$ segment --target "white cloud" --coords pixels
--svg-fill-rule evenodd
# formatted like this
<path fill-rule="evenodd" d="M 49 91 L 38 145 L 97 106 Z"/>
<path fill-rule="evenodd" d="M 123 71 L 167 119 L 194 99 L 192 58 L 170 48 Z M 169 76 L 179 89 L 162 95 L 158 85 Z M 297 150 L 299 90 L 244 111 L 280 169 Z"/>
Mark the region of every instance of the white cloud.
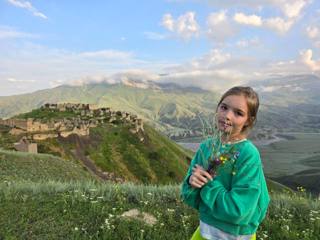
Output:
<path fill-rule="evenodd" d="M 173 82 L 183 85 L 188 85 L 200 87 L 204 89 L 218 90 L 220 91 L 235 85 L 247 84 L 251 80 L 256 80 L 265 79 L 274 76 L 284 76 L 315 73 L 315 72 L 320 70 L 320 60 L 316 61 L 312 60 L 312 50 L 307 50 L 302 59 L 298 55 L 296 59 L 277 61 L 269 61 L 259 58 L 232 55 L 231 53 L 225 52 L 219 49 L 212 49 L 210 52 L 198 58 L 174 67 L 166 69 L 166 75 L 161 77 L 158 81 Z M 271 90 L 272 89 L 266 89 L 266 91 Z M 294 89 L 297 91 L 302 89 Z M 320 75 L 318 71 L 316 74 Z"/>
<path fill-rule="evenodd" d="M 156 74 L 149 71 L 144 70 L 140 69 L 130 69 L 128 70 L 114 74 L 109 77 L 109 79 L 111 79 L 115 82 L 121 82 L 125 80 L 141 81 L 143 82 L 152 81 L 156 81 L 159 79 L 159 75 Z"/>
<path fill-rule="evenodd" d="M 256 46 L 260 44 L 260 41 L 258 37 L 255 37 L 251 39 L 242 39 L 236 42 L 236 45 L 239 47 L 245 48 L 248 47 Z"/>
<path fill-rule="evenodd" d="M 310 26 L 308 27 L 307 27 L 306 31 L 309 38 L 311 39 L 318 38 L 316 37 L 320 36 L 320 32 L 318 27 L 314 27 Z"/>
<path fill-rule="evenodd" d="M 197 0 L 197 2 L 208 4 L 211 6 L 216 7 L 228 8 L 237 7 L 244 7 L 257 10 L 261 10 L 264 7 L 274 7 L 279 9 L 286 17 L 291 18 L 296 18 L 300 16 L 302 12 L 302 11 L 306 6 L 312 2 L 312 0 L 240 0 L 242 1 L 236 0 L 223 0 L 225 1 L 217 0 Z M 180 3 L 192 1 L 190 0 L 169 0 L 171 1 L 182 2 Z"/>
<path fill-rule="evenodd" d="M 177 20 L 174 20 L 171 14 L 165 14 L 163 17 L 161 25 L 163 26 L 170 31 L 174 33 L 178 36 L 186 40 L 199 35 L 199 30 L 200 32 L 199 26 L 195 18 L 195 13 L 193 12 L 187 12 L 183 15 L 179 16 Z"/>
<path fill-rule="evenodd" d="M 160 82 L 171 82 L 176 83 L 180 85 L 187 86 L 196 86 L 208 90 L 218 90 L 216 91 L 224 90 L 234 85 L 238 85 L 244 83 L 243 78 L 243 73 L 230 69 L 220 69 L 218 70 L 191 70 L 183 72 L 177 72 L 168 74 L 165 76 L 161 77 Z"/>
<path fill-rule="evenodd" d="M 49 82 L 51 88 L 57 87 L 62 85 L 66 83 L 62 80 L 57 79 L 59 80 L 54 80 Z"/>
<path fill-rule="evenodd" d="M 209 69 L 215 66 L 217 66 L 227 62 L 231 58 L 231 54 L 227 53 L 223 53 L 221 50 L 217 49 L 213 49 L 207 54 L 206 54 L 198 59 L 194 60 L 191 62 L 192 66 L 197 68 L 200 69 Z"/>
<path fill-rule="evenodd" d="M 319 48 L 320 48 L 320 28 L 316 26 L 308 26 L 306 29 L 306 33 L 314 47 Z"/>
<path fill-rule="evenodd" d="M 236 13 L 234 16 L 234 20 L 238 23 L 248 25 L 256 26 L 260 26 L 262 25 L 262 21 L 260 16 L 254 15 L 246 15 L 242 13 Z"/>
<path fill-rule="evenodd" d="M 303 63 L 307 66 L 313 71 L 320 71 L 320 60 L 316 61 L 312 59 L 313 53 L 314 52 L 310 49 L 306 49 L 308 50 L 302 50 L 300 53 L 302 63 Z"/>
<path fill-rule="evenodd" d="M 220 12 L 212 13 L 209 15 L 208 20 L 207 20 L 209 25 L 215 26 L 225 22 L 228 21 L 226 13 L 226 10 L 221 10 Z"/>
<path fill-rule="evenodd" d="M 186 14 L 181 16 L 178 18 L 176 28 L 178 33 L 182 35 L 185 38 L 189 38 L 193 36 L 197 36 L 199 32 L 199 27 L 197 22 L 195 19 L 195 13 L 193 12 L 187 12 Z"/>
<path fill-rule="evenodd" d="M 29 1 L 25 1 L 11 0 L 7 0 L 9 3 L 16 7 L 17 7 L 21 8 L 26 9 L 32 13 L 33 15 L 44 19 L 48 19 L 48 17 L 44 14 L 39 11 L 34 7 L 32 5 Z"/>
<path fill-rule="evenodd" d="M 268 28 L 280 34 L 284 34 L 289 31 L 297 19 L 293 18 L 289 18 L 287 19 L 279 17 L 263 18 L 257 15 L 247 15 L 243 13 L 236 13 L 233 18 L 235 22 L 245 25 L 249 25 L 257 27 L 261 27 Z"/>
<path fill-rule="evenodd" d="M 4 39 L 15 38 L 13 39 L 22 38 L 39 38 L 39 36 L 37 35 L 24 32 L 18 31 L 10 27 L 6 26 L 0 26 L 0 39 Z"/>
<path fill-rule="evenodd" d="M 81 86 L 86 84 L 95 83 L 99 83 L 106 82 L 104 83 L 114 84 L 122 82 L 125 83 L 129 83 L 130 81 L 134 81 L 141 85 L 142 85 L 146 82 L 151 81 L 156 81 L 159 79 L 159 75 L 156 74 L 149 71 L 144 70 L 140 69 L 130 69 L 128 70 L 119 72 L 114 74 L 108 75 L 90 75 L 81 77 L 77 79 L 73 80 L 68 83 L 70 85 L 77 86 Z M 56 85 L 61 85 L 66 83 L 62 81 L 58 81 Z"/>
<path fill-rule="evenodd" d="M 255 70 L 251 65 L 255 63 L 255 59 L 250 59 L 235 57 L 230 54 L 219 49 L 212 49 L 210 52 L 196 59 L 194 59 L 181 65 L 166 69 L 166 75 L 161 77 L 158 81 L 169 82 L 174 82 L 183 85 L 200 87 L 209 90 L 224 90 L 234 85 L 238 85 L 244 83 L 253 78 L 252 72 Z"/>
<path fill-rule="evenodd" d="M 285 19 L 280 17 L 266 18 L 264 19 L 259 16 L 255 15 L 247 15 L 243 13 L 236 13 L 233 18 L 235 22 L 245 25 L 249 25 L 257 27 L 263 27 L 268 28 L 281 34 L 284 34 L 290 30 L 290 29 L 293 25 L 295 21 L 294 19 L 289 19 L 285 20 Z"/>
<path fill-rule="evenodd" d="M 306 5 L 310 3 L 310 1 L 308 0 L 272 0 L 271 2 L 276 6 L 280 8 L 287 18 L 297 18 L 300 16 L 303 9 Z"/>
<path fill-rule="evenodd" d="M 227 12 L 225 10 L 221 10 L 223 11 L 211 13 L 208 17 L 207 20 L 207 25 L 208 27 L 207 34 L 210 39 L 219 43 L 225 42 L 224 41 L 228 38 L 234 36 L 237 32 L 236 28 L 233 26 L 231 22 L 227 16 Z"/>
<path fill-rule="evenodd" d="M 163 17 L 162 21 L 162 25 L 167 29 L 168 29 L 168 30 L 173 32 L 174 30 L 174 25 L 175 23 L 173 17 L 172 18 L 171 14 L 165 14 Z"/>
<path fill-rule="evenodd" d="M 276 18 L 271 18 L 263 20 L 266 27 L 272 29 L 270 30 L 274 30 L 277 32 L 281 34 L 284 34 L 289 31 L 292 26 L 293 26 L 294 22 L 295 21 L 290 19 L 288 20 L 283 20 L 285 19 L 278 17 L 274 17 Z"/>
<path fill-rule="evenodd" d="M 95 81 L 103 80 L 114 81 L 106 77 L 116 73 L 125 71 L 129 69 L 135 69 L 139 68 L 153 72 L 158 72 L 164 68 L 174 64 L 166 61 L 151 61 L 138 59 L 133 52 L 128 52 L 111 49 L 89 52 L 75 52 L 64 50 L 50 48 L 25 42 L 17 44 L 12 41 L 10 41 L 5 44 L 0 44 L 0 70 L 1 94 L 11 94 L 24 93 L 69 83 L 72 81 L 77 80 L 85 82 L 94 80 Z M 17 82 L 19 86 L 23 86 L 23 89 L 18 89 L 13 87 Z M 31 84 L 30 78 L 34 80 L 37 84 Z"/>
<path fill-rule="evenodd" d="M 97 58 L 114 59 L 127 59 L 132 57 L 133 53 L 114 50 L 100 50 L 102 51 L 84 52 L 80 53 L 79 56 L 89 58 Z"/>
<path fill-rule="evenodd" d="M 212 49 L 207 53 L 195 59 L 191 59 L 183 64 L 167 67 L 169 64 L 160 66 L 159 63 L 151 62 L 145 62 L 134 58 L 129 53 L 130 58 L 120 58 L 124 55 L 110 54 L 118 50 L 104 50 L 93 52 L 77 53 L 38 47 L 30 47 L 29 49 L 20 50 L 11 55 L 4 52 L 7 57 L 0 57 L 0 79 L 7 79 L 2 85 L 8 89 L 17 83 L 25 88 L 20 89 L 10 90 L 15 93 L 19 92 L 27 92 L 50 87 L 54 87 L 72 82 L 73 85 L 81 85 L 96 82 L 103 82 L 114 83 L 133 80 L 167 82 L 174 82 L 184 86 L 188 85 L 200 87 L 204 89 L 221 90 L 221 91 L 234 85 L 245 84 L 250 80 L 264 79 L 272 75 L 287 75 L 307 73 L 320 70 L 320 60 L 316 61 L 312 59 L 312 50 L 307 50 L 302 55 L 302 59 L 286 61 L 269 62 L 262 59 L 257 56 L 256 58 L 236 55 L 221 49 Z M 37 84 L 29 84 L 33 82 L 28 79 L 34 79 Z M 112 55 L 116 57 L 115 59 L 108 58 Z M 160 75 L 155 72 L 161 72 L 166 74 Z"/>
<path fill-rule="evenodd" d="M 276 16 L 268 18 L 263 19 L 259 16 L 254 14 L 252 15 L 247 15 L 243 13 L 236 13 L 234 16 L 234 21 L 241 24 L 256 26 L 258 27 L 263 26 L 282 34 L 286 33 L 301 17 L 306 6 L 312 3 L 312 0 L 240 0 L 242 1 L 234 0 L 226 0 L 222 1 L 216 0 L 199 0 L 196 2 L 201 2 L 216 7 L 222 7 L 226 9 L 242 7 L 255 10 L 261 12 L 266 8 L 277 9 L 282 12 L 283 16 Z M 211 25 L 218 25 L 219 19 L 218 17 L 215 22 L 210 19 Z M 226 16 L 220 15 L 220 22 L 226 22 Z M 189 0 L 178 0 L 180 2 L 191 1 Z"/>
<path fill-rule="evenodd" d="M 36 81 L 34 80 L 25 80 L 13 78 L 12 77 L 7 79 L 8 82 L 17 83 L 33 83 Z"/>
<path fill-rule="evenodd" d="M 255 15 L 247 15 L 243 13 L 236 13 L 233 18 L 235 22 L 245 25 L 249 25 L 257 27 L 263 27 L 268 28 L 281 34 L 284 34 L 290 30 L 294 23 L 294 19 L 288 19 L 286 20 L 280 17 L 266 18 L 264 19 L 259 16 Z"/>

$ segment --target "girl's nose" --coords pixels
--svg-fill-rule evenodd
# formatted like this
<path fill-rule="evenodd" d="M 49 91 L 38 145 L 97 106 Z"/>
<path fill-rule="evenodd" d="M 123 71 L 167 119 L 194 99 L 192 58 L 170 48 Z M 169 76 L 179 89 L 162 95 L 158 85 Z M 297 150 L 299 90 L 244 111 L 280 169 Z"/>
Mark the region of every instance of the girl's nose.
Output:
<path fill-rule="evenodd" d="M 225 118 L 228 120 L 232 119 L 231 118 L 232 113 L 229 109 L 225 114 Z"/>

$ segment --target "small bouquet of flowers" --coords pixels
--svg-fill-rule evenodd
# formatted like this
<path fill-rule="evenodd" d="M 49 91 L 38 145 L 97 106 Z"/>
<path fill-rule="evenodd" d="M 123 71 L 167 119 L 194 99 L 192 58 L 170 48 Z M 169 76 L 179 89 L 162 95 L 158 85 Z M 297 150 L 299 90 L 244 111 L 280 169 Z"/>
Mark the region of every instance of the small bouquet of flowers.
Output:
<path fill-rule="evenodd" d="M 234 162 L 238 157 L 239 156 L 239 152 L 238 151 L 234 151 L 234 146 L 232 146 L 232 147 L 225 152 L 224 152 L 219 155 L 212 155 L 212 156 L 209 160 L 207 171 L 212 177 L 216 176 L 217 170 L 219 166 L 223 166 L 225 164 L 229 161 L 230 161 Z M 232 174 L 235 174 L 233 171 Z"/>
<path fill-rule="evenodd" d="M 238 157 L 240 153 L 239 152 L 235 150 L 235 146 L 230 144 L 223 144 L 222 141 L 222 131 L 218 130 L 215 118 L 213 118 L 214 122 L 211 124 L 207 122 L 200 118 L 201 121 L 203 126 L 203 135 L 204 137 L 212 139 L 212 146 L 208 146 L 212 149 L 209 159 L 203 159 L 203 163 L 204 162 L 206 166 L 203 166 L 212 177 L 216 176 L 217 172 L 217 170 L 219 167 L 224 165 L 230 161 L 234 162 Z M 228 136 L 225 136 L 225 142 L 228 138 Z"/>

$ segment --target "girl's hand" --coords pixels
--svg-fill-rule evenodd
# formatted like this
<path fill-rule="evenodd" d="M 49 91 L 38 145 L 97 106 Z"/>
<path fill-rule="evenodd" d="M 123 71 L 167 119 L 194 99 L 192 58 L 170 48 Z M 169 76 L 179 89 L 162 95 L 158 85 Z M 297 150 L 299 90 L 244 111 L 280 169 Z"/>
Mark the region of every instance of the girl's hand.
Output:
<path fill-rule="evenodd" d="M 190 175 L 189 181 L 190 185 L 195 188 L 200 188 L 208 182 L 208 180 L 212 180 L 212 176 L 200 166 L 196 164 L 194 168 L 193 166 L 192 173 L 191 177 Z"/>

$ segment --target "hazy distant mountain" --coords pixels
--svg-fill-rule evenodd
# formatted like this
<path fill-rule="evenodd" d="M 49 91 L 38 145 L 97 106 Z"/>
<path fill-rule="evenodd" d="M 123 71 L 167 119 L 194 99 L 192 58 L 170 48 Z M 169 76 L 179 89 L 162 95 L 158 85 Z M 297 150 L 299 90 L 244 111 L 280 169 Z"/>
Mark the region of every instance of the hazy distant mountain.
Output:
<path fill-rule="evenodd" d="M 7 118 L 39 107 L 47 102 L 51 103 L 66 102 L 95 104 L 100 107 L 104 106 L 119 110 L 127 111 L 138 115 L 151 123 L 160 130 L 167 133 L 169 132 L 195 128 L 194 123 L 199 125 L 199 120 L 196 116 L 199 111 L 206 114 L 212 112 L 217 101 L 217 94 L 194 87 L 182 87 L 175 84 L 159 84 L 148 81 L 126 81 L 116 84 L 101 83 L 97 84 L 90 84 L 82 86 L 61 86 L 51 89 L 43 90 L 28 94 L 4 97 L 0 97 L 0 117 Z"/>
<path fill-rule="evenodd" d="M 319 132 L 320 126 L 320 97 L 319 93 L 320 89 L 320 78 L 313 75 L 297 75 L 293 76 L 279 77 L 264 80 L 262 81 L 251 82 L 250 85 L 254 87 L 259 92 L 262 105 L 261 108 L 260 120 L 263 125 L 267 124 L 278 129 L 289 129 L 292 131 L 315 131 Z"/>
<path fill-rule="evenodd" d="M 293 75 L 295 76 L 277 77 L 268 79 L 261 81 L 250 82 L 250 85 L 254 87 L 260 94 L 262 98 L 261 100 L 267 104 L 269 103 L 274 105 L 285 106 L 293 105 L 310 104 L 316 105 L 320 103 L 320 97 L 319 93 L 320 89 L 320 78 L 314 75 Z"/>
<path fill-rule="evenodd" d="M 200 132 L 202 127 L 199 118 L 199 114 L 207 116 L 213 113 L 221 93 L 207 91 L 194 87 L 184 87 L 171 83 L 160 84 L 155 82 L 135 80 L 125 80 L 120 83 L 113 84 L 107 83 L 98 83 L 79 86 L 60 86 L 55 88 L 38 91 L 33 93 L 13 96 L 0 97 L 0 117 L 5 118 L 37 108 L 45 103 L 72 102 L 88 103 L 95 104 L 100 107 L 105 106 L 134 113 L 148 121 L 159 130 L 169 135 L 176 135 L 182 132 L 188 132 L 194 134 L 195 130 Z M 261 100 L 261 110 L 258 119 L 258 127 L 291 131 L 320 131 L 320 98 L 318 93 L 320 89 L 320 79 L 313 75 L 298 75 L 296 76 L 277 77 L 260 81 L 255 81 L 248 83 L 259 92 Z"/>

